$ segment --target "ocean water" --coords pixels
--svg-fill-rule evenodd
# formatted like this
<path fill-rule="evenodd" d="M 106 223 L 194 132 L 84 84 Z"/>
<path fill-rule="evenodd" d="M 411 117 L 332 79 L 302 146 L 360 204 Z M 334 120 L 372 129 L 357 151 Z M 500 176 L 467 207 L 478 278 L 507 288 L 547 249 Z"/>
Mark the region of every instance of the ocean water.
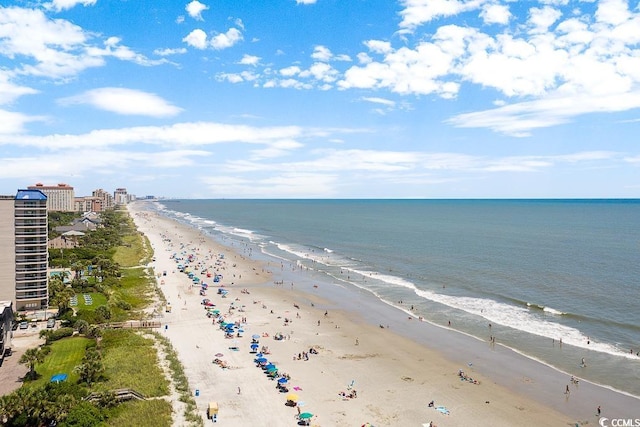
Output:
<path fill-rule="evenodd" d="M 319 281 L 365 289 L 386 303 L 433 323 L 454 328 L 482 340 L 494 335 L 500 343 L 569 374 L 640 397 L 640 265 L 640 200 L 179 200 L 161 202 L 156 206 L 162 213 L 198 228 L 216 238 L 247 244 L 279 263 L 304 267 Z M 578 367 L 582 357 L 588 361 L 589 370 Z"/>

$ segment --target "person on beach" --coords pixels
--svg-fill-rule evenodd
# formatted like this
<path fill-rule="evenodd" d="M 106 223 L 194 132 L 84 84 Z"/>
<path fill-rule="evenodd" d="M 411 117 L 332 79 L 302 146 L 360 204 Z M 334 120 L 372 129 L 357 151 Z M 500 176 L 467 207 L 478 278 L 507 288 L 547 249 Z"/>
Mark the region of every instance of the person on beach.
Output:
<path fill-rule="evenodd" d="M 601 408 L 599 405 L 597 408 L 597 416 L 600 417 L 601 413 Z"/>
<path fill-rule="evenodd" d="M 569 385 L 566 385 L 565 394 L 567 395 L 571 394 L 570 393 Z"/>

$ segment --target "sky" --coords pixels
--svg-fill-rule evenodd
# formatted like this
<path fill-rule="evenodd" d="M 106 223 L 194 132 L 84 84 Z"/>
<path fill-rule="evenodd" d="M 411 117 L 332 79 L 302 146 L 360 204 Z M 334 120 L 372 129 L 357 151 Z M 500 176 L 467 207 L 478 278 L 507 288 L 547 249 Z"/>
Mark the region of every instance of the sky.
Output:
<path fill-rule="evenodd" d="M 72 185 L 77 196 L 90 195 L 93 190 L 125 187 L 131 195 L 182 198 L 640 198 L 640 3 L 617 0 L 506 0 L 86 0 L 2 0 L 0 10 L 0 194 L 11 194 L 34 183 Z"/>

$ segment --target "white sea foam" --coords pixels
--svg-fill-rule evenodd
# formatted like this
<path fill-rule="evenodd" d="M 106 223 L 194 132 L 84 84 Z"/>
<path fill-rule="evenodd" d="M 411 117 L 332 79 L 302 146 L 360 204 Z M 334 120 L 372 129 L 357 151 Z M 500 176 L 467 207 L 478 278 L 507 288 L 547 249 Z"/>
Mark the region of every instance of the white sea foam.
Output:
<path fill-rule="evenodd" d="M 375 279 L 393 285 L 412 290 L 420 297 L 481 317 L 492 323 L 501 325 L 532 334 L 553 339 L 562 339 L 565 344 L 600 352 L 630 358 L 636 358 L 612 345 L 591 340 L 579 330 L 544 318 L 544 314 L 562 315 L 561 311 L 536 305 L 535 307 L 541 310 L 540 315 L 529 309 L 533 307 L 530 303 L 525 307 L 504 303 L 489 299 L 483 298 L 452 296 L 431 291 L 418 289 L 415 284 L 405 279 L 396 276 L 365 270 L 347 269 L 369 279 Z M 354 283 L 358 287 L 367 288 L 364 286 Z M 373 292 L 376 296 L 381 297 L 378 292 Z"/>
<path fill-rule="evenodd" d="M 561 311 L 548 307 L 544 307 L 543 310 L 544 312 L 549 313 L 553 315 L 557 315 L 559 316 L 567 314 L 567 313 Z"/>

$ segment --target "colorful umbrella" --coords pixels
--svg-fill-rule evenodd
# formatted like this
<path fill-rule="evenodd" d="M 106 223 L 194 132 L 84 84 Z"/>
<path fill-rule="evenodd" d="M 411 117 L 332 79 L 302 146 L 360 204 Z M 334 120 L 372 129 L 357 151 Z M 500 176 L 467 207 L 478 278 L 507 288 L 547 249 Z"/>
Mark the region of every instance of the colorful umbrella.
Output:
<path fill-rule="evenodd" d="M 294 401 L 294 402 L 298 400 L 299 398 L 299 396 L 298 395 L 294 393 L 291 393 L 287 395 L 286 398 L 288 401 Z"/>
<path fill-rule="evenodd" d="M 305 413 L 301 413 L 299 416 L 300 419 L 309 419 L 313 417 L 313 414 L 308 412 L 303 412 Z"/>

